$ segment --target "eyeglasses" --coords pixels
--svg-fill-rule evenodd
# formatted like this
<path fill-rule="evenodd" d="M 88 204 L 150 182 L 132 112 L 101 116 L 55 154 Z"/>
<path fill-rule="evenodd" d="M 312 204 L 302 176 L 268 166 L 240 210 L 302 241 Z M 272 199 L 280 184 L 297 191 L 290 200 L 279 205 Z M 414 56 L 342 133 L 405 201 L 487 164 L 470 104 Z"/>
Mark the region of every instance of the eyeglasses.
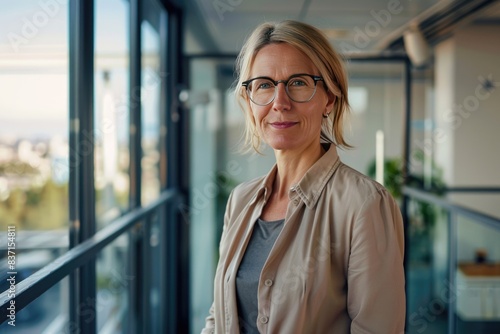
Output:
<path fill-rule="evenodd" d="M 246 90 L 249 97 L 252 102 L 258 105 L 263 106 L 270 104 L 276 98 L 278 83 L 284 83 L 286 92 L 290 99 L 296 102 L 307 102 L 312 99 L 316 91 L 317 81 L 323 81 L 323 77 L 307 74 L 294 74 L 286 80 L 281 80 L 275 81 L 268 77 L 259 77 L 248 80 L 242 83 Z"/>

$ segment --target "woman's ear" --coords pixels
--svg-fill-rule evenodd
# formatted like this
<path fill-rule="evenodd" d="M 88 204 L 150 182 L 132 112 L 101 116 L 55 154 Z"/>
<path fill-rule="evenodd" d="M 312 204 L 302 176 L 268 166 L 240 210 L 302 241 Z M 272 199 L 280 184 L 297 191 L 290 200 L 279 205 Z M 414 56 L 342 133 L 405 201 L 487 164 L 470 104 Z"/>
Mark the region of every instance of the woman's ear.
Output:
<path fill-rule="evenodd" d="M 327 103 L 325 107 L 325 111 L 328 115 L 333 109 L 334 105 L 336 101 L 336 97 L 332 92 L 328 90 L 326 93 L 327 93 L 327 99 L 328 97 Z"/>

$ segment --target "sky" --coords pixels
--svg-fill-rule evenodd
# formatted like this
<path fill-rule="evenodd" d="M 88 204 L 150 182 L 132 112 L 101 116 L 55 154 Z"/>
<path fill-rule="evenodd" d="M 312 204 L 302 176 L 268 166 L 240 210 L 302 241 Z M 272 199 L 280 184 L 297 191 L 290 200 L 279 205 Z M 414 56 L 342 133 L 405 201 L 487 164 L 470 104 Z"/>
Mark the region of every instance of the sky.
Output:
<path fill-rule="evenodd" d="M 67 0 L 24 0 L 20 1 L 0 0 L 0 82 L 0 135 L 35 136 L 53 132 L 60 134 L 67 134 L 68 124 L 68 78 L 68 11 Z M 96 0 L 96 53 L 103 55 L 125 54 L 128 47 L 127 22 L 127 2 L 122 0 Z M 125 89 L 127 83 L 120 83 L 118 90 Z"/>

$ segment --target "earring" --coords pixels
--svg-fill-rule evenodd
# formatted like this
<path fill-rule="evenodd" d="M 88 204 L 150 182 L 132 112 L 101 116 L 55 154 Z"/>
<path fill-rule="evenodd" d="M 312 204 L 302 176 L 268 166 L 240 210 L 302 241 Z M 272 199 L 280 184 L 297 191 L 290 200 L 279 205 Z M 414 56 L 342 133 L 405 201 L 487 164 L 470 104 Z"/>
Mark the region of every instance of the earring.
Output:
<path fill-rule="evenodd" d="M 322 118 L 328 118 L 329 117 L 329 113 L 321 115 L 324 117 Z"/>

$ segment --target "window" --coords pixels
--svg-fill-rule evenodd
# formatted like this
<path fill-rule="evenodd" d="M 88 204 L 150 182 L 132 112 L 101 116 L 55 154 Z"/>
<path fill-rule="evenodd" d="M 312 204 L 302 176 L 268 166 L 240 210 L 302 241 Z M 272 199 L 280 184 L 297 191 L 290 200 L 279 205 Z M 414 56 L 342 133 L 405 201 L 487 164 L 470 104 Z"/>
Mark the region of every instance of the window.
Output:
<path fill-rule="evenodd" d="M 68 246 L 68 178 L 69 174 L 68 121 L 68 84 L 69 80 L 68 65 L 68 8 L 65 2 L 28 0 L 24 1 L 4 3 L 0 11 L 0 20 L 4 37 L 0 43 L 0 89 L 2 96 L 0 103 L 0 260 L 5 265 L 7 233 L 8 226 L 16 229 L 16 283 L 22 281 L 66 251 Z M 7 333 L 12 329 L 40 332 L 56 321 L 59 316 L 64 316 L 68 299 L 65 279 L 54 286 L 18 313 L 18 328 L 0 324 L 0 332 Z M 0 265 L 0 292 L 4 291 L 6 267 Z M 47 302 L 53 303 L 54 307 L 47 308 Z"/>
<path fill-rule="evenodd" d="M 129 5 L 127 1 L 121 0 L 113 0 L 109 1 L 95 0 L 95 21 L 94 96 L 94 122 L 96 215 L 98 229 L 128 209 L 129 187 L 128 169 L 129 165 L 129 81 L 129 26 L 128 22 Z"/>

